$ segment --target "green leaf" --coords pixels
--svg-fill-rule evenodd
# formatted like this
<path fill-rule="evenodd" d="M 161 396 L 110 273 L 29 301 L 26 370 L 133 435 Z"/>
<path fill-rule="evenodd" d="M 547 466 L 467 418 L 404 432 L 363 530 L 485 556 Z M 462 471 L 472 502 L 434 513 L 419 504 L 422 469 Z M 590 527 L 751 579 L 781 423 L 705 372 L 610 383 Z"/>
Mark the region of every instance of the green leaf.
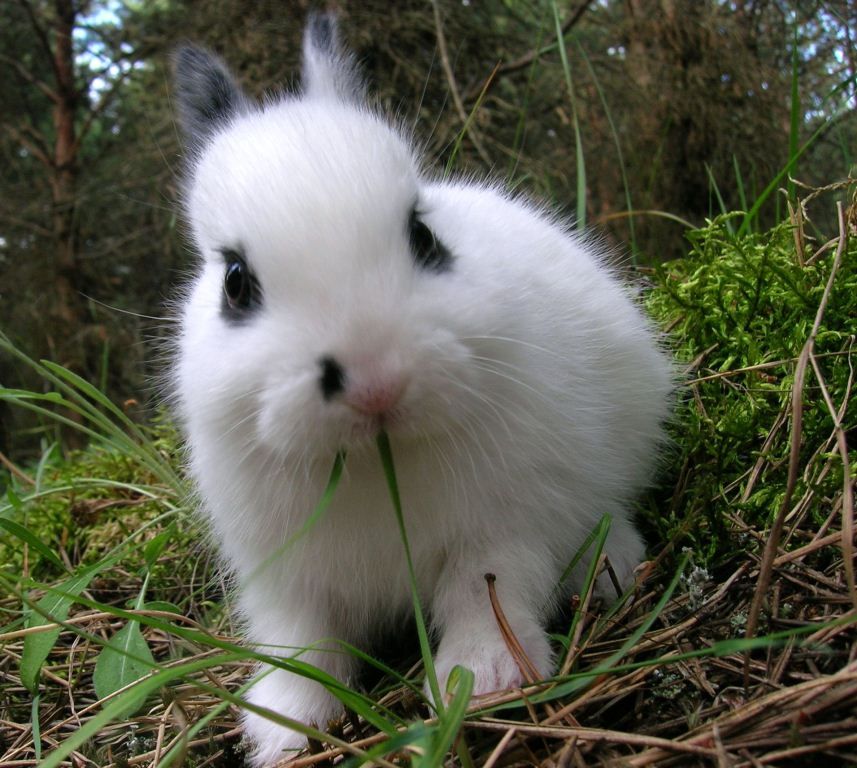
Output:
<path fill-rule="evenodd" d="M 26 527 L 7 518 L 0 518 L 0 528 L 5 529 L 9 533 L 23 541 L 61 570 L 65 571 L 66 567 L 58 556 L 51 549 Z M 15 504 L 10 495 L 12 490 L 10 489 L 6 492 L 11 502 L 14 506 Z"/>
<path fill-rule="evenodd" d="M 95 692 L 99 698 L 103 699 L 130 684 L 146 676 L 156 665 L 150 649 L 141 632 L 139 621 L 131 621 L 118 631 L 100 653 L 95 666 L 93 677 Z M 128 700 L 128 707 L 125 711 L 125 716 L 133 714 L 143 705 L 146 696 L 142 696 Z"/>
<path fill-rule="evenodd" d="M 67 619 L 70 608 L 76 598 L 88 585 L 91 580 L 104 566 L 103 562 L 78 573 L 58 587 L 51 590 L 34 605 L 27 619 L 27 628 L 42 626 L 54 621 L 62 622 Z M 39 675 L 42 665 L 54 646 L 62 628 L 58 626 L 53 628 L 26 636 L 21 657 L 21 679 L 26 688 L 33 694 L 37 694 Z"/>
<path fill-rule="evenodd" d="M 175 526 L 171 524 L 167 529 L 158 534 L 149 541 L 145 547 L 144 552 L 144 558 L 147 568 L 151 569 L 159 557 L 168 542 L 175 533 Z"/>

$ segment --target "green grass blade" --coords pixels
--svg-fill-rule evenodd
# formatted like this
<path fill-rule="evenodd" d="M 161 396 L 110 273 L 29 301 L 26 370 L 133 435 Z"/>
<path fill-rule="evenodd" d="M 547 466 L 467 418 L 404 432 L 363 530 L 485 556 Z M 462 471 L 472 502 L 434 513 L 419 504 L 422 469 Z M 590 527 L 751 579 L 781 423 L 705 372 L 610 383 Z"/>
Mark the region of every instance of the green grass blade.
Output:
<path fill-rule="evenodd" d="M 533 703 L 540 703 L 571 695 L 587 685 L 589 681 L 611 670 L 641 638 L 658 618 L 669 601 L 678 585 L 682 574 L 688 561 L 688 555 L 684 555 L 670 583 L 665 590 L 663 594 L 644 621 L 625 639 L 621 646 L 605 660 L 579 678 L 566 683 L 559 683 L 557 687 L 535 696 L 530 699 Z"/>
<path fill-rule="evenodd" d="M 491 82 L 491 77 L 485 83 L 478 97 L 461 130 L 457 135 L 449 158 L 445 166 L 443 176 L 444 179 L 448 178 L 454 167 L 457 156 L 464 138 L 467 134 L 483 102 L 489 86 Z"/>
<path fill-rule="evenodd" d="M 600 558 L 608 536 L 611 522 L 611 516 L 604 514 L 594 532 L 593 542 L 594 546 L 587 569 L 586 575 L 580 591 L 584 594 L 589 592 L 590 588 L 594 588 L 593 583 L 595 579 Z M 571 650 L 571 640 L 574 635 L 577 625 L 582 618 L 581 611 L 575 611 L 567 633 L 562 656 L 559 666 L 561 668 L 567 655 Z M 568 569 L 572 569 L 576 564 L 573 560 Z"/>
<path fill-rule="evenodd" d="M 473 689 L 474 681 L 473 672 L 465 668 L 458 666 L 451 671 L 449 688 L 454 690 L 453 697 L 439 718 L 437 730 L 433 734 L 431 751 L 419 762 L 428 766 L 439 766 L 444 764 L 445 759 L 461 729 L 462 724 L 465 718 Z"/>
<path fill-rule="evenodd" d="M 40 694 L 37 692 L 33 695 L 31 707 L 31 718 L 30 718 L 33 736 L 33 743 L 35 755 L 37 763 L 41 760 L 41 736 L 39 715 L 40 703 Z"/>
<path fill-rule="evenodd" d="M 726 216 L 729 212 L 722 196 L 710 165 L 706 162 L 705 166 L 709 181 L 710 188 L 713 192 L 718 202 L 721 214 Z M 730 235 L 735 236 L 734 227 L 730 219 L 726 217 L 725 222 L 728 231 Z M 712 219 L 714 214 L 711 211 Z"/>
<path fill-rule="evenodd" d="M 428 748 L 426 744 L 430 737 L 429 728 L 421 721 L 417 721 L 409 725 L 407 729 L 396 734 L 367 751 L 364 755 L 351 757 L 343 762 L 343 768 L 347 768 L 366 764 L 375 766 L 377 759 L 388 754 L 392 755 L 406 751 L 415 753 L 426 752 Z M 409 751 L 407 747 L 413 747 Z"/>
<path fill-rule="evenodd" d="M 805 635 L 810 635 L 840 626 L 857 625 L 857 617 L 847 614 L 836 619 L 818 624 L 814 623 L 770 634 L 766 636 L 750 638 L 732 638 L 720 641 L 716 641 L 705 647 L 661 657 L 648 658 L 644 660 L 614 665 L 607 669 L 607 663 L 590 670 L 571 674 L 561 679 L 563 683 L 576 683 L 576 685 L 563 688 L 560 695 L 557 687 L 540 694 L 529 695 L 526 700 L 534 704 L 572 695 L 587 686 L 595 677 L 608 673 L 623 674 L 641 669 L 668 666 L 696 659 L 712 657 L 727 657 L 754 650 L 770 649 L 783 646 Z M 483 715 L 510 709 L 517 709 L 523 705 L 519 700 L 489 707 L 471 714 L 471 716 Z"/>
<path fill-rule="evenodd" d="M 278 558 L 284 555 L 291 547 L 311 530 L 323 516 L 332 500 L 341 478 L 346 456 L 344 452 L 340 451 L 335 456 L 327 484 L 318 503 L 311 514 L 298 531 L 260 563 L 247 577 L 247 582 L 251 581 L 267 568 Z"/>
<path fill-rule="evenodd" d="M 0 387 L 0 398 L 35 412 L 44 417 L 80 432 L 91 439 L 115 443 L 119 449 L 137 457 L 163 482 L 177 491 L 183 492 L 183 483 L 173 468 L 149 443 L 139 426 L 132 420 L 103 393 L 77 374 L 51 361 L 37 362 L 15 347 L 7 336 L 0 330 L 0 349 L 4 350 L 30 368 L 42 378 L 53 386 L 57 391 L 43 394 Z M 35 405 L 36 402 L 48 402 L 77 414 L 86 423 L 79 423 L 50 409 Z"/>
<path fill-rule="evenodd" d="M 782 181 L 794 168 L 799 160 L 816 141 L 838 118 L 843 110 L 841 109 L 834 114 L 828 117 L 798 149 L 792 155 L 787 163 L 774 177 L 756 199 L 751 209 L 745 215 L 742 223 L 736 235 L 740 237 L 746 234 L 757 217 L 762 206 L 779 186 Z"/>
<path fill-rule="evenodd" d="M 141 681 L 131 689 L 111 700 L 101 711 L 85 721 L 81 726 L 71 733 L 49 754 L 39 763 L 39 768 L 59 768 L 70 755 L 99 733 L 111 722 L 122 717 L 132 703 L 146 698 L 176 680 L 185 678 L 196 673 L 231 662 L 241 661 L 242 655 L 237 654 L 220 654 L 210 657 L 191 661 L 162 670 Z M 224 697 L 226 692 L 219 692 Z"/>
<path fill-rule="evenodd" d="M 418 685 L 414 685 L 412 681 L 396 670 L 390 667 L 380 660 L 370 655 L 361 649 L 339 639 L 338 645 L 351 655 L 382 673 L 386 677 L 390 678 L 397 685 L 404 686 L 408 688 L 419 697 L 423 697 L 423 692 Z"/>
<path fill-rule="evenodd" d="M 211 708 L 201 717 L 187 726 L 183 734 L 183 739 L 172 746 L 159 760 L 157 764 L 158 768 L 169 768 L 179 759 L 186 756 L 186 744 L 194 739 L 200 731 L 208 727 L 210 723 L 224 715 L 232 705 L 231 702 L 217 695 L 218 691 L 214 694 L 221 699 L 219 703 Z M 251 686 L 253 681 L 247 681 L 235 691 L 238 696 L 242 697 Z"/>
<path fill-rule="evenodd" d="M 572 573 L 575 568 L 595 541 L 598 539 L 602 547 L 610 525 L 610 516 L 605 513 L 600 519 L 597 525 L 592 529 L 576 552 L 558 580 L 556 589 L 559 590 Z M 595 556 L 596 562 L 600 554 L 600 547 Z"/>
<path fill-rule="evenodd" d="M 0 517 L 0 527 L 27 544 L 48 560 L 61 571 L 65 572 L 67 570 L 64 564 L 61 560 L 47 545 L 25 526 L 5 517 Z M 12 493 L 11 489 L 8 489 L 7 496 Z"/>
<path fill-rule="evenodd" d="M 419 596 L 418 587 L 403 515 L 401 502 L 389 439 L 386 433 L 382 431 L 378 435 L 377 444 L 397 523 L 405 552 L 421 654 L 429 686 L 435 705 L 439 712 L 443 712 L 443 702 L 433 662 L 426 624 Z"/>
<path fill-rule="evenodd" d="M 307 649 L 294 649 L 295 656 L 285 657 L 263 653 L 251 648 L 246 648 L 197 630 L 175 625 L 166 620 L 103 604 L 80 595 L 71 595 L 66 588 L 48 588 L 48 597 L 75 602 L 94 610 L 104 611 L 129 623 L 135 622 L 155 628 L 168 635 L 176 636 L 191 644 L 217 649 L 239 660 L 254 660 L 313 680 L 324 686 L 346 706 L 353 710 L 380 731 L 391 734 L 396 732 L 396 724 L 390 722 L 380 713 L 378 705 L 359 692 L 350 689 L 323 670 L 299 659 L 300 652 Z M 41 617 L 41 624 L 57 621 L 60 626 L 29 637 L 37 637 L 64 630 L 71 631 L 96 645 L 107 646 L 106 642 L 99 636 L 89 633 L 77 626 L 66 623 L 67 613 L 61 617 L 57 612 L 50 614 L 42 604 L 46 598 L 33 604 L 22 594 L 18 593 L 23 602 L 29 604 L 32 611 Z M 155 663 L 126 649 L 126 654 L 139 664 Z M 114 564 L 118 558 L 111 561 L 103 561 L 87 571 L 99 572 L 102 567 Z M 122 694 L 126 707 L 131 708 L 138 705 L 139 698 L 127 698 Z M 128 692 L 137 691 L 144 698 L 149 694 L 139 687 L 151 678 L 146 678 Z M 17 592 L 7 579 L 0 572 L 0 583 L 5 583 L 11 594 Z M 321 644 L 328 642 L 322 639 Z"/>
<path fill-rule="evenodd" d="M 519 164 L 529 103 L 536 72 L 538 71 L 539 53 L 544 34 L 544 18 L 539 25 L 535 49 L 536 53 L 528 70 L 528 75 L 521 107 L 512 144 L 512 155 L 507 172 L 507 179 L 511 182 Z"/>
<path fill-rule="evenodd" d="M 59 446 L 58 442 L 54 442 L 49 444 L 47 448 L 43 451 L 38 463 L 36 472 L 34 477 L 36 490 L 40 490 L 44 480 L 44 476 L 48 466 Z"/>
<path fill-rule="evenodd" d="M 617 129 L 609 106 L 599 80 L 590 60 L 579 40 L 575 36 L 574 41 L 580 55 L 583 59 L 599 96 L 605 116 L 606 116 L 616 150 L 619 168 L 622 179 L 627 211 L 631 215 L 633 208 L 625 161 Z M 631 247 L 632 262 L 636 267 L 639 251 L 636 240 L 634 216 L 628 215 L 629 238 Z"/>
<path fill-rule="evenodd" d="M 67 386 L 67 393 L 75 397 L 92 414 L 92 418 L 112 432 L 117 428 L 115 423 L 101 413 L 96 406 L 100 406 L 113 415 L 115 421 L 121 424 L 128 433 L 132 434 L 141 441 L 146 440 L 138 425 L 132 420 L 108 397 L 104 393 L 77 374 L 70 370 L 49 360 L 42 360 L 41 365 L 55 377 L 54 382 L 64 382 Z"/>
<path fill-rule="evenodd" d="M 792 54 L 791 90 L 790 124 L 789 143 L 789 159 L 794 158 L 798 152 L 799 142 L 799 134 L 801 122 L 801 112 L 799 86 L 798 29 L 796 24 L 793 31 Z M 790 179 L 787 186 L 788 199 L 793 202 L 796 198 L 796 190 L 795 183 Z M 791 170 L 796 174 L 797 164 L 795 163 Z"/>
<path fill-rule="evenodd" d="M 738 162 L 737 156 L 733 153 L 732 158 L 733 166 L 736 182 L 736 187 L 738 192 L 741 209 L 742 212 L 746 212 L 748 207 L 747 202 L 746 192 L 743 179 Z"/>
<path fill-rule="evenodd" d="M 551 0 L 558 47 L 572 114 L 572 121 L 575 139 L 576 167 L 576 192 L 577 196 L 576 207 L 576 226 L 582 230 L 586 225 L 586 208 L 587 186 L 586 171 L 580 126 L 578 118 L 574 88 L 571 71 L 568 59 L 559 11 L 556 0 Z"/>
<path fill-rule="evenodd" d="M 57 422 L 82 434 L 93 440 L 102 441 L 104 437 L 100 433 L 53 410 L 37 404 L 38 401 L 47 402 L 78 412 L 77 408 L 56 393 L 39 394 L 0 388 L 0 399 L 10 403 L 16 407 L 20 407 L 40 415 L 51 421 Z"/>

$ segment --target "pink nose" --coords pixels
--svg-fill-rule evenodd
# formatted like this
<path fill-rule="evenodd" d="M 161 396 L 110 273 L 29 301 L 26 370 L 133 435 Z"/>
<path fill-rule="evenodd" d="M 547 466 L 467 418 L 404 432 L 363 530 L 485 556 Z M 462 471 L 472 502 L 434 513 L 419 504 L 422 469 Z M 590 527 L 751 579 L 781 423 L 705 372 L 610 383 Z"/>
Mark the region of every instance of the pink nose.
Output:
<path fill-rule="evenodd" d="M 359 385 L 347 391 L 344 398 L 345 403 L 354 410 L 367 415 L 382 415 L 392 410 L 400 400 L 405 388 L 404 382 L 400 380 L 374 382 L 363 385 Z"/>

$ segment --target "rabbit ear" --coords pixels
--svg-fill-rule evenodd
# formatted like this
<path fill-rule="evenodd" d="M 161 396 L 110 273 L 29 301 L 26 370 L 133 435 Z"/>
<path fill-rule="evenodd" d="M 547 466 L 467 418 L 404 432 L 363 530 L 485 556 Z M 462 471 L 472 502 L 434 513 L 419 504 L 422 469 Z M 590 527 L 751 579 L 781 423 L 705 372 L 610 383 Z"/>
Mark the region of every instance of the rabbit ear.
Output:
<path fill-rule="evenodd" d="M 303 89 L 307 96 L 333 99 L 348 102 L 361 102 L 365 95 L 365 88 L 353 55 L 342 47 L 339 37 L 337 20 L 335 14 L 314 12 L 309 15 L 303 41 Z"/>
<path fill-rule="evenodd" d="M 249 111 L 249 102 L 237 85 L 226 66 L 217 56 L 202 48 L 192 45 L 185 45 L 177 50 L 173 58 L 175 87 L 177 97 L 179 120 L 186 138 L 190 144 L 198 147 L 205 143 L 216 129 L 236 115 Z"/>

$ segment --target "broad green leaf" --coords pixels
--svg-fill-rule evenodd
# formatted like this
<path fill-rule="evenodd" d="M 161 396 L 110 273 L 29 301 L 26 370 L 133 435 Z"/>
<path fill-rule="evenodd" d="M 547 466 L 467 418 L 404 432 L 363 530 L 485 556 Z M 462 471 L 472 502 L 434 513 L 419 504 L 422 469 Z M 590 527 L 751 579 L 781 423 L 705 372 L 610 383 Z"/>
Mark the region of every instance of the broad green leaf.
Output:
<path fill-rule="evenodd" d="M 139 621 L 130 621 L 116 633 L 102 650 L 97 660 L 93 675 L 94 688 L 98 698 L 103 699 L 124 687 L 146 676 L 156 665 L 150 649 L 141 632 Z M 125 712 L 125 716 L 136 713 L 145 701 L 145 696 L 128 700 L 128 708 Z"/>
<path fill-rule="evenodd" d="M 28 615 L 26 623 L 27 628 L 42 626 L 55 621 L 61 622 L 66 620 L 71 606 L 95 575 L 113 562 L 114 558 L 108 561 L 103 561 L 74 575 L 57 587 L 52 589 L 35 604 Z M 38 690 L 39 673 L 45 660 L 54 646 L 62 628 L 58 626 L 47 630 L 29 635 L 25 638 L 20 665 L 22 682 L 31 693 L 36 694 Z"/>

